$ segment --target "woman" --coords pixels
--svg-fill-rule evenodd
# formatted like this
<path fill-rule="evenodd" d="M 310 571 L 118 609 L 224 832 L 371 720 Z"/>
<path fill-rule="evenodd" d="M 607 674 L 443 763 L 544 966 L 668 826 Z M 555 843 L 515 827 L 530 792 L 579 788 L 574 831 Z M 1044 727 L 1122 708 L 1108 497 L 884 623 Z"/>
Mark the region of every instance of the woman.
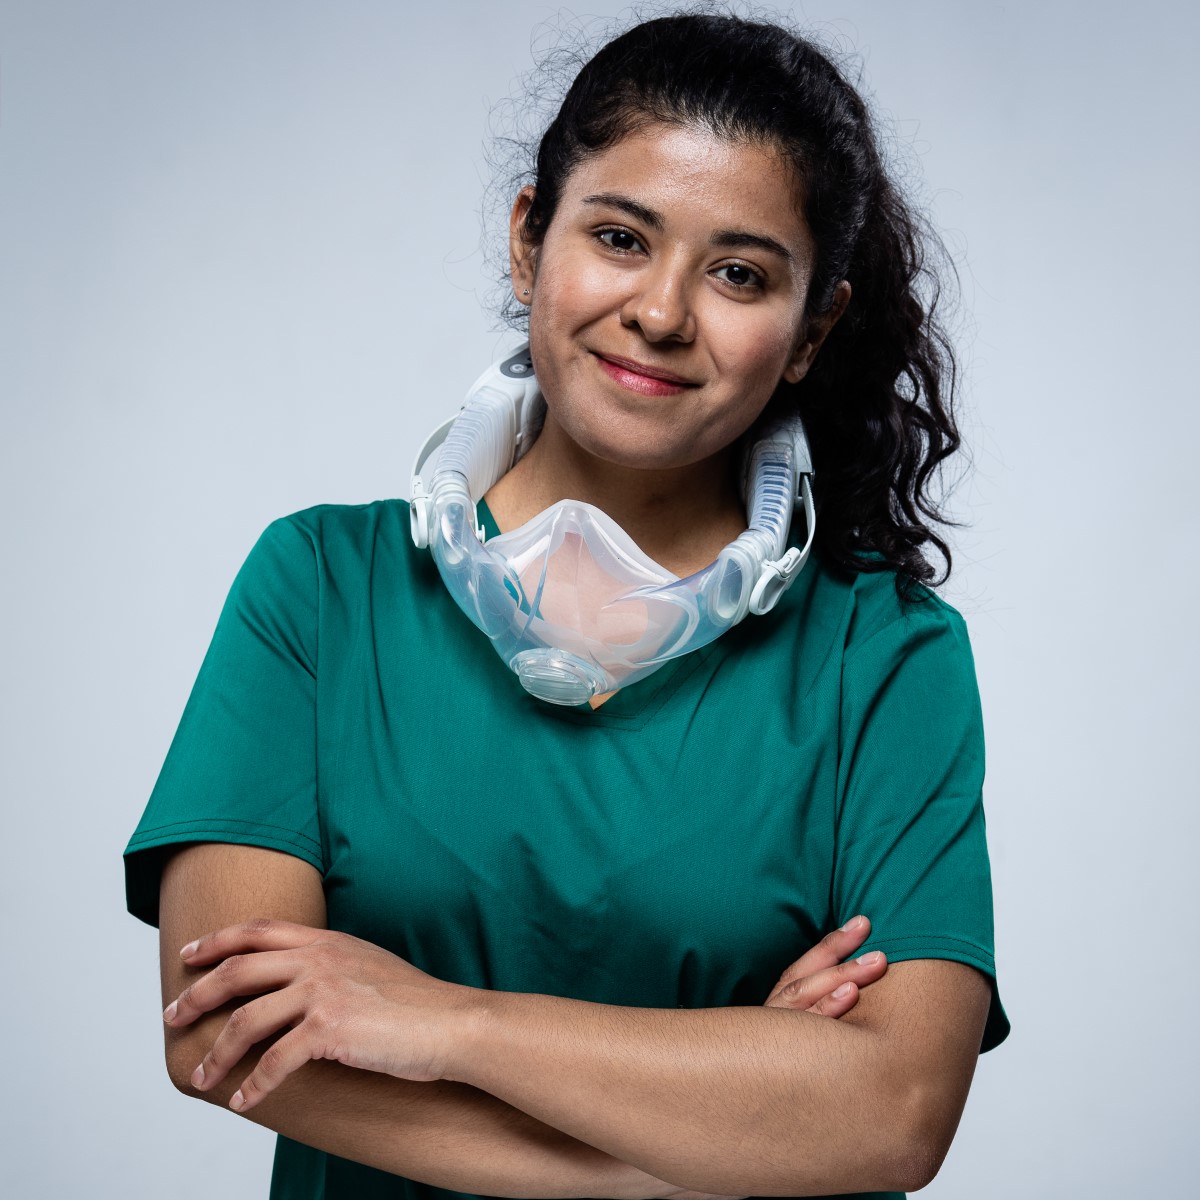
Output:
<path fill-rule="evenodd" d="M 665 570 L 684 578 L 709 564 L 748 524 L 737 468 L 741 446 L 765 415 L 802 412 L 817 469 L 816 552 L 775 607 L 637 681 L 570 707 L 534 699 L 451 600 L 430 558 L 409 543 L 407 504 L 325 505 L 272 522 L 239 572 L 155 791 L 126 853 L 130 911 L 160 925 L 168 1064 L 176 1086 L 279 1130 L 273 1197 L 491 1196 L 895 1195 L 929 1182 L 950 1146 L 978 1055 L 1008 1033 L 995 986 L 978 697 L 962 618 L 920 586 L 935 575 L 922 549 L 942 550 L 925 485 L 958 441 L 948 402 L 949 350 L 918 294 L 920 227 L 884 173 L 863 101 L 814 47 L 775 26 L 687 14 L 644 23 L 610 43 L 582 70 L 539 148 L 535 181 L 518 193 L 511 214 L 511 274 L 547 414 L 535 442 L 478 503 L 489 541 L 569 498 L 596 505 Z"/>

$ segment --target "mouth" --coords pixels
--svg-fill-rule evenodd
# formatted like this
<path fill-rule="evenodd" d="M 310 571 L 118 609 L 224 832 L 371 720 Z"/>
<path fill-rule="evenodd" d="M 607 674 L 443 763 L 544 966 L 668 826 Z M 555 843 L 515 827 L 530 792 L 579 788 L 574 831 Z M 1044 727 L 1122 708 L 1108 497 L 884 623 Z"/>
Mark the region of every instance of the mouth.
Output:
<path fill-rule="evenodd" d="M 689 388 L 701 386 L 698 383 L 661 368 L 622 357 L 593 352 L 602 370 L 612 379 L 628 389 L 642 394 L 657 395 L 675 394 Z"/>

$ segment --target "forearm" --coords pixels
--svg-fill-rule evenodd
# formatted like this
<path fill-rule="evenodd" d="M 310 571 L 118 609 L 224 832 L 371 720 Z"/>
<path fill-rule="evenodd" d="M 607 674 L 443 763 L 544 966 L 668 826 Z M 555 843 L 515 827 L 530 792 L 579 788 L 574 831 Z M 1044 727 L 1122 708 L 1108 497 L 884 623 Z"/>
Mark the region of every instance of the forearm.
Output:
<path fill-rule="evenodd" d="M 455 1191 L 497 1196 L 637 1198 L 662 1195 L 666 1185 L 466 1084 L 411 1082 L 326 1061 L 310 1062 L 245 1116 L 299 1142 L 382 1170 Z M 197 844 L 176 851 L 163 867 L 160 943 L 163 1005 L 205 972 L 185 965 L 178 954 L 183 944 L 215 928 L 264 914 L 324 928 L 327 916 L 320 876 L 311 866 L 289 855 L 253 846 Z M 183 1092 L 224 1106 L 256 1064 L 266 1042 L 252 1049 L 224 1080 L 201 1093 L 192 1088 L 190 1078 L 239 1004 L 231 1003 L 214 1010 L 184 1028 L 166 1027 L 167 1066 L 172 1080 Z"/>
<path fill-rule="evenodd" d="M 475 1087 L 459 1082 L 416 1083 L 323 1061 L 309 1063 L 245 1116 L 294 1140 L 382 1170 L 453 1191 L 505 1197 L 610 1197 L 626 1200 L 663 1195 L 668 1189 L 661 1181 L 548 1125 Z M 217 1026 L 184 1038 L 168 1030 L 168 1061 L 173 1081 L 184 1092 L 224 1106 L 260 1056 L 253 1051 L 216 1088 L 200 1094 L 189 1083 L 190 1072 L 204 1054 L 203 1038 L 212 1039 L 229 1012 L 222 1011 Z"/>
<path fill-rule="evenodd" d="M 916 1185 L 908 1158 L 911 1101 L 904 1087 L 881 1073 L 878 1034 L 854 1023 L 774 1008 L 656 1009 L 613 1006 L 527 993 L 482 992 L 480 1010 L 450 1075 L 504 1100 L 536 1118 L 655 1176 L 695 1190 L 734 1195 L 799 1195 L 899 1189 Z"/>

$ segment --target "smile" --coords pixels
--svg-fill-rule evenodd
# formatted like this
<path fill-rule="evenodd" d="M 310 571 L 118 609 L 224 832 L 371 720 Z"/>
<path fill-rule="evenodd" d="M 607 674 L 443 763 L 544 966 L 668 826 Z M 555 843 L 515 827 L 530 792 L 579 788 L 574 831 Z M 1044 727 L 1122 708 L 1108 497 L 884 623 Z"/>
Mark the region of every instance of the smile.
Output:
<path fill-rule="evenodd" d="M 678 394 L 689 388 L 699 386 L 671 373 L 637 363 L 631 360 L 610 358 L 595 354 L 599 365 L 606 375 L 626 389 L 642 395 L 661 396 Z"/>

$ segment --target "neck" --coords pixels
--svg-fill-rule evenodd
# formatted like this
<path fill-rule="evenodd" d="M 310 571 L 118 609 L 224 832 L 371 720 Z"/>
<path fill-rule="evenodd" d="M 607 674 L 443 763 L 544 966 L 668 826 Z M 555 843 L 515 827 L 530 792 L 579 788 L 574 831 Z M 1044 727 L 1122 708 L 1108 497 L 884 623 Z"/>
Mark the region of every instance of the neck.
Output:
<path fill-rule="evenodd" d="M 564 498 L 593 504 L 615 520 L 649 556 L 680 577 L 711 563 L 721 548 L 746 529 L 746 515 L 734 475 L 734 450 L 730 446 L 714 457 L 687 466 L 662 470 L 645 470 L 619 466 L 592 456 L 571 441 L 547 413 L 546 423 L 536 441 L 511 471 L 501 478 L 484 497 L 502 533 L 514 529 Z"/>

